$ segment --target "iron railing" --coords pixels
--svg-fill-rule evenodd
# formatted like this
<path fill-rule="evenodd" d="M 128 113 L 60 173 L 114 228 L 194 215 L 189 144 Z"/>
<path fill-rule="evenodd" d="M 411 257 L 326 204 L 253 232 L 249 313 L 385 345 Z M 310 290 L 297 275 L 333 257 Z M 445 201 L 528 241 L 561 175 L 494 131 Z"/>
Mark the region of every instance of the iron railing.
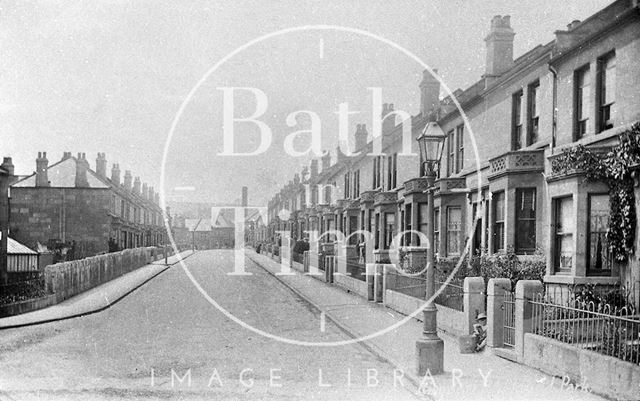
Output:
<path fill-rule="evenodd" d="M 589 302 L 574 302 L 567 305 L 562 305 L 555 303 L 547 296 L 540 294 L 528 302 L 532 303 L 532 324 L 533 333 L 539 335 L 550 338 L 584 349 L 590 350 L 636 364 L 640 364 L 640 320 L 638 316 L 632 314 L 631 309 L 625 306 L 620 308 Z"/>
<path fill-rule="evenodd" d="M 417 276 L 411 276 L 395 272 L 387 272 L 387 275 L 394 276 L 395 281 L 395 285 L 393 290 L 416 298 L 424 299 L 426 295 L 426 280 L 423 275 Z"/>
<path fill-rule="evenodd" d="M 515 294 L 510 291 L 505 291 L 503 301 L 502 311 L 503 315 L 503 344 L 505 347 L 512 348 L 515 346 Z"/>
<path fill-rule="evenodd" d="M 352 277 L 358 280 L 362 281 L 366 281 L 366 267 L 364 264 L 350 261 L 346 261 L 346 267 L 347 273 Z"/>
<path fill-rule="evenodd" d="M 460 311 L 464 311 L 464 279 L 455 277 L 448 283 L 444 280 L 437 278 L 435 279 L 436 292 L 440 287 L 444 287 L 441 293 L 436 297 L 435 302 L 438 304 Z"/>

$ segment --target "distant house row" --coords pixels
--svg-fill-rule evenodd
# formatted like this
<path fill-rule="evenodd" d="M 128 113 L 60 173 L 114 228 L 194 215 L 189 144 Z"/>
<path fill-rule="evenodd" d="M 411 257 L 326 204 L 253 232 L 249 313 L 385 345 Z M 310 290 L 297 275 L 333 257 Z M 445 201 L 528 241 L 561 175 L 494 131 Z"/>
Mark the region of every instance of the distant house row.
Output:
<path fill-rule="evenodd" d="M 39 152 L 35 162 L 37 171 L 28 177 L 16 177 L 10 187 L 10 199 L 9 232 L 11 237 L 33 249 L 37 249 L 39 244 L 54 249 L 63 247 L 69 258 L 75 259 L 121 249 L 165 244 L 166 232 L 163 219 L 165 215 L 159 205 L 159 195 L 138 177 L 133 178 L 130 171 L 124 171 L 124 181 L 120 177 L 121 172 L 118 164 L 113 164 L 110 177 L 107 176 L 107 161 L 104 153 L 98 153 L 95 163 L 95 170 L 91 168 L 85 154 L 81 153 L 74 157 L 70 152 L 65 152 L 59 161 L 50 165 L 46 152 Z"/>

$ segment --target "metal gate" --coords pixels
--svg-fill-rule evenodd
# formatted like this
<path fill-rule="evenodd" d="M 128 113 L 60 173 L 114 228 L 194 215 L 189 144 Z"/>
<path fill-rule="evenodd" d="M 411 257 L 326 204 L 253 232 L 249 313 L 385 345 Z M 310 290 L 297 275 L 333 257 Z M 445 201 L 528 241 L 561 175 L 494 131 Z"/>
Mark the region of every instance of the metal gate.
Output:
<path fill-rule="evenodd" d="M 513 348 L 515 343 L 515 298 L 514 293 L 509 291 L 505 291 L 503 301 L 503 343 L 504 347 L 508 347 Z"/>

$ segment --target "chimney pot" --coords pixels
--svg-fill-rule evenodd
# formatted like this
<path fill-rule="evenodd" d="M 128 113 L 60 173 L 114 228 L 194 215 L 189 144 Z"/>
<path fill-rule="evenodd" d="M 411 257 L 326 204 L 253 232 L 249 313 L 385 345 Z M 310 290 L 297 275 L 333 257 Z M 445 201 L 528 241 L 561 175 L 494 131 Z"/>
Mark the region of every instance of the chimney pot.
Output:
<path fill-rule="evenodd" d="M 97 175 L 103 178 L 107 178 L 107 161 L 104 153 L 99 153 L 97 154 L 96 163 L 96 171 Z"/>
<path fill-rule="evenodd" d="M 139 177 L 135 177 L 133 185 L 133 192 L 138 195 L 141 193 L 141 182 Z"/>
<path fill-rule="evenodd" d="M 440 93 L 440 81 L 426 69 L 423 72 L 423 78 L 420 84 L 421 102 L 420 110 L 422 117 L 428 116 L 440 107 L 439 95 Z M 437 74 L 438 69 L 433 69 L 433 73 Z"/>
<path fill-rule="evenodd" d="M 4 157 L 3 160 L 1 167 L 6 170 L 9 176 L 13 176 L 14 174 L 14 166 L 12 162 L 12 158 L 10 157 Z"/>
<path fill-rule="evenodd" d="M 365 147 L 367 143 L 367 136 L 366 125 L 364 124 L 358 124 L 357 127 L 355 134 L 355 152 L 359 151 Z"/>
<path fill-rule="evenodd" d="M 112 183 L 116 186 L 120 186 L 120 169 L 118 164 L 114 163 L 112 167 L 111 178 Z"/>
<path fill-rule="evenodd" d="M 485 39 L 487 52 L 486 59 L 486 75 L 491 76 L 499 76 L 511 67 L 513 63 L 513 39 L 515 34 L 510 24 L 510 16 L 507 15 L 502 17 L 498 15 L 493 17 L 489 34 Z"/>
<path fill-rule="evenodd" d="M 125 170 L 124 181 L 124 185 L 125 189 L 130 190 L 132 189 L 132 178 L 131 171 L 129 170 Z"/>
<path fill-rule="evenodd" d="M 47 187 L 50 185 L 48 179 L 48 161 L 45 155 L 44 158 L 42 152 L 38 152 L 38 156 L 36 160 L 36 187 Z"/>
<path fill-rule="evenodd" d="M 81 153 L 78 153 L 78 160 L 76 160 L 76 168 L 75 183 L 75 187 L 82 188 L 89 186 L 87 176 L 87 171 L 89 167 L 87 161 L 83 158 Z"/>

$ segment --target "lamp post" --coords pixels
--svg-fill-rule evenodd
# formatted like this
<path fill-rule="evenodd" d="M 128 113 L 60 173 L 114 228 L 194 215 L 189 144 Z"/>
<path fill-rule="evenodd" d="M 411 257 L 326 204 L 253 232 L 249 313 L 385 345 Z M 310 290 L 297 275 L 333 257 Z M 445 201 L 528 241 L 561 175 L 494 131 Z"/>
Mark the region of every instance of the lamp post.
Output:
<path fill-rule="evenodd" d="M 424 168 L 424 175 L 427 181 L 427 218 L 428 238 L 427 257 L 426 292 L 427 304 L 423 312 L 424 316 L 423 336 L 416 343 L 418 376 L 424 376 L 428 370 L 431 375 L 443 373 L 444 351 L 444 341 L 437 336 L 437 310 L 432 299 L 435 292 L 434 230 L 434 221 L 433 188 L 436 177 L 436 169 L 440 162 L 446 136 L 438 124 L 433 121 L 429 121 L 417 139 Z"/>

